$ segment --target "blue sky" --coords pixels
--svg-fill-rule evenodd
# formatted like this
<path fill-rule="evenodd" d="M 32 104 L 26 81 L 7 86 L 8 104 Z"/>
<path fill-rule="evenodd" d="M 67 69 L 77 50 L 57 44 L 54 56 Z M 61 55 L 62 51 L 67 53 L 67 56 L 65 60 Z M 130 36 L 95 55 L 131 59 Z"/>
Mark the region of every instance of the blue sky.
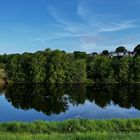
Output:
<path fill-rule="evenodd" d="M 112 51 L 117 47 L 122 45 L 127 47 L 131 51 L 136 45 L 140 43 L 140 20 L 139 16 L 140 10 L 140 0 L 0 0 L 0 54 L 7 53 L 12 53 L 33 52 L 47 48 L 64 50 L 70 52 L 77 50 L 91 52 L 95 51 L 100 52 L 105 49 Z"/>

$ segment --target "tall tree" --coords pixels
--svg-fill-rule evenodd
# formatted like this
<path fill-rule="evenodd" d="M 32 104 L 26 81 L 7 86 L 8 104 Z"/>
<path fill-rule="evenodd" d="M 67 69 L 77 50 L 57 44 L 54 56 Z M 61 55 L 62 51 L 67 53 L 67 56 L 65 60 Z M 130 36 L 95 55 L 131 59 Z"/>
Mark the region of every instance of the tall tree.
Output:
<path fill-rule="evenodd" d="M 13 55 L 9 55 L 9 59 L 5 68 L 9 81 L 10 80 L 14 82 L 23 82 L 25 77 L 25 75 L 22 68 L 22 64 L 20 60 L 21 60 L 21 56 L 17 54 Z"/>
<path fill-rule="evenodd" d="M 111 66 L 110 68 L 111 61 L 112 60 L 107 57 L 102 56 L 98 56 L 94 58 L 94 61 L 91 61 L 88 66 L 89 68 L 89 72 L 88 70 L 89 74 L 89 77 L 95 81 L 93 82 L 109 82 L 113 81 L 112 77 L 113 73 Z"/>
<path fill-rule="evenodd" d="M 82 59 L 80 61 L 80 59 L 78 60 L 74 60 L 67 63 L 69 63 L 67 68 L 66 75 L 66 82 L 69 83 L 84 83 L 86 80 L 86 61 Z"/>
<path fill-rule="evenodd" d="M 115 58 L 114 58 L 112 62 L 112 66 L 114 73 L 114 77 L 117 82 L 128 82 L 129 80 L 128 76 L 129 78 L 129 58 L 127 57 L 125 57 L 121 59 Z"/>
<path fill-rule="evenodd" d="M 134 59 L 134 68 L 133 66 L 134 70 L 134 81 L 136 82 L 140 82 L 140 56 L 139 56 L 135 58 Z"/>
<path fill-rule="evenodd" d="M 45 56 L 41 53 L 36 53 L 32 56 L 31 67 L 32 72 L 31 70 L 32 82 L 35 83 L 44 83 L 46 79 L 46 74 L 45 63 L 46 65 Z"/>
<path fill-rule="evenodd" d="M 126 52 L 127 50 L 125 47 L 121 46 L 117 48 L 116 47 L 116 52 Z"/>
<path fill-rule="evenodd" d="M 68 60 L 66 59 L 68 59 L 67 54 L 61 51 L 57 50 L 55 51 L 54 51 L 48 54 L 47 59 L 46 72 L 47 70 L 47 76 L 46 80 L 48 80 L 45 82 L 52 83 L 64 83 L 65 81 L 65 71 L 67 67 Z"/>
<path fill-rule="evenodd" d="M 135 51 L 136 55 L 140 55 L 140 44 L 138 45 L 134 48 L 134 53 Z"/>
<path fill-rule="evenodd" d="M 87 54 L 86 52 L 75 51 L 74 53 L 73 51 L 74 58 L 77 59 L 86 59 L 88 55 Z"/>
<path fill-rule="evenodd" d="M 102 53 L 102 55 L 107 56 L 109 55 L 109 51 L 108 50 L 104 50 Z"/>

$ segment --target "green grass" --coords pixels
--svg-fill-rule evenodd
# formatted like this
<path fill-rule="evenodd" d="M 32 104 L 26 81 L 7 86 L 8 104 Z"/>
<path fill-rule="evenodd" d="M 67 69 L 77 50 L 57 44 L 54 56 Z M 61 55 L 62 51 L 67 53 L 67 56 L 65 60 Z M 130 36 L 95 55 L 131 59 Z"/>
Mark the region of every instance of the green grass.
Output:
<path fill-rule="evenodd" d="M 79 134 L 81 133 L 75 134 L 53 134 L 49 135 L 45 134 L 46 135 L 40 134 L 33 134 L 35 135 L 27 134 L 15 134 L 7 133 L 5 134 L 0 134 L 0 140 L 140 140 L 140 134 L 112 134 L 100 133 Z"/>
<path fill-rule="evenodd" d="M 75 133 L 94 132 L 104 132 L 117 133 L 121 132 L 125 133 L 132 132 L 136 132 L 134 133 L 140 132 L 140 119 L 130 119 L 112 120 L 90 120 L 76 119 L 74 120 L 69 120 L 61 122 L 52 122 L 40 121 L 30 122 L 32 123 L 18 122 L 0 123 L 0 132 L 4 132 L 21 133 L 30 133 L 32 134 L 37 133 L 41 134 L 43 133 L 47 134 L 54 133 Z"/>
<path fill-rule="evenodd" d="M 132 119 L 112 120 L 83 120 L 78 119 L 74 120 L 69 120 L 61 122 L 52 122 L 38 121 L 29 123 L 19 122 L 0 123 L 0 140 L 51 140 L 91 140 L 89 139 L 98 140 L 140 140 L 140 119 Z"/>

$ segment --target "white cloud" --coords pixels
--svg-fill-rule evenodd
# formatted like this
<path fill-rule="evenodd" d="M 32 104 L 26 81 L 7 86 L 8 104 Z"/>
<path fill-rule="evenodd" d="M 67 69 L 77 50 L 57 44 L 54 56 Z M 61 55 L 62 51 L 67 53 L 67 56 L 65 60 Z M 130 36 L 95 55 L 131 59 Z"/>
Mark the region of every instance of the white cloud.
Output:
<path fill-rule="evenodd" d="M 87 1 L 83 0 L 79 1 L 78 0 L 77 14 L 78 15 L 82 18 L 86 18 L 91 14 L 89 9 L 90 9 L 88 5 Z"/>
<path fill-rule="evenodd" d="M 129 20 L 125 21 L 125 20 L 118 23 L 103 24 L 99 24 L 99 32 L 110 32 L 123 30 L 135 27 L 137 27 L 136 23 L 135 25 L 136 21 L 134 20 Z"/>
<path fill-rule="evenodd" d="M 80 20 L 74 21 L 66 19 L 63 15 L 61 9 L 57 9 L 56 7 L 51 6 L 50 5 L 48 9 L 50 14 L 54 19 L 56 23 L 50 26 L 51 25 L 44 25 L 41 27 L 30 27 L 26 25 L 20 26 L 12 27 L 13 32 L 19 33 L 23 37 L 25 36 L 29 41 L 29 36 L 31 36 L 31 42 L 39 44 L 41 47 L 41 45 L 46 47 L 47 42 L 51 42 L 58 40 L 62 41 L 62 39 L 66 41 L 67 40 L 77 40 L 78 44 L 77 42 L 77 50 L 78 48 L 84 51 L 89 51 L 87 52 L 101 50 L 102 48 L 100 44 L 102 43 L 100 42 L 110 42 L 108 38 L 107 40 L 106 37 L 102 36 L 102 33 L 112 32 L 124 30 L 132 28 L 137 27 L 136 22 L 135 20 L 120 20 L 115 17 L 111 20 L 112 16 L 106 15 L 99 15 L 91 11 L 90 4 L 90 0 L 79 0 L 78 3 L 77 7 L 77 11 L 75 13 L 76 16 L 80 17 L 81 21 Z M 109 46 L 113 45 L 111 43 L 111 45 L 107 44 Z M 103 16 L 103 20 L 101 20 L 102 18 Z M 106 46 L 106 44 L 102 45 Z M 126 44 L 125 41 L 124 44 Z M 15 33 L 11 34 L 12 35 Z"/>
<path fill-rule="evenodd" d="M 98 44 L 98 42 L 105 40 L 106 40 L 106 38 L 101 36 L 102 32 L 112 32 L 124 30 L 132 28 L 137 27 L 136 22 L 135 20 L 121 20 L 115 18 L 115 16 L 113 20 L 111 15 L 109 18 L 109 15 L 98 15 L 94 13 L 91 12 L 89 5 L 90 5 L 87 0 L 79 0 L 78 3 L 77 10 L 75 14 L 81 18 L 82 18 L 82 22 L 80 21 L 69 21 L 64 18 L 62 14 L 59 10 L 52 6 L 49 9 L 49 11 L 53 18 L 55 19 L 58 24 L 58 26 L 61 30 L 58 32 L 56 31 L 51 38 L 50 36 L 49 39 L 49 40 L 60 39 L 77 38 L 77 39 L 79 42 L 80 49 L 85 51 L 94 50 L 96 45 L 94 44 Z M 104 18 L 103 22 L 101 19 L 103 19 L 100 17 L 104 17 Z"/>
<path fill-rule="evenodd" d="M 83 18 L 83 22 L 79 21 L 69 21 L 65 19 L 62 15 L 60 11 L 56 10 L 56 8 L 52 6 L 49 9 L 49 11 L 50 13 L 59 25 L 59 27 L 63 29 L 63 32 L 66 31 L 73 34 L 85 34 L 89 33 L 93 34 L 93 31 L 95 35 L 96 34 L 103 32 L 113 32 L 128 29 L 132 28 L 137 27 L 136 22 L 135 20 L 123 20 L 117 19 L 116 21 L 116 18 L 112 19 L 112 15 L 109 19 L 109 15 L 98 15 L 91 12 L 89 7 L 88 4 L 90 4 L 86 1 L 84 0 L 80 0 L 77 7 L 77 15 Z M 104 21 L 101 20 L 101 17 L 104 17 Z M 105 18 L 106 16 L 107 18 L 107 19 Z"/>
<path fill-rule="evenodd" d="M 132 28 L 137 27 L 136 22 L 136 20 L 130 20 L 132 19 L 128 20 L 129 19 L 125 20 L 125 19 L 123 20 L 119 19 L 117 15 L 111 15 L 107 14 L 103 13 L 105 14 L 100 14 L 94 11 L 94 9 L 91 10 L 90 4 L 90 0 L 79 0 L 78 2 L 77 15 L 78 15 L 85 20 L 84 22 L 86 23 L 88 27 L 90 27 L 93 31 L 98 33 L 99 32 L 112 32 L 128 29 Z"/>

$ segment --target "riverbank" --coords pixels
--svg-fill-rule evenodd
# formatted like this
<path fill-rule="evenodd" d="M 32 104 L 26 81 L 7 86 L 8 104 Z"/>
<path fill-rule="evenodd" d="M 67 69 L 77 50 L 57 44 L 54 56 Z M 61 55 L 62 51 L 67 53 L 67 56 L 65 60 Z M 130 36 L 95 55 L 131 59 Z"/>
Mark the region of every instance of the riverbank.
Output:
<path fill-rule="evenodd" d="M 0 140 L 2 139 L 9 140 L 9 138 L 13 140 L 41 140 L 48 139 L 53 140 L 58 139 L 62 140 L 64 139 L 75 140 L 80 139 L 87 140 L 91 139 L 100 140 L 121 140 L 119 139 L 128 140 L 136 140 L 140 139 L 140 119 L 129 119 L 109 120 L 81 120 L 78 119 L 74 120 L 69 120 L 61 122 L 51 122 L 39 121 L 28 123 L 22 122 L 18 122 L 0 123 Z"/>
<path fill-rule="evenodd" d="M 119 133 L 116 134 L 115 132 L 114 134 L 108 133 L 85 133 L 69 134 L 58 134 L 56 133 L 48 135 L 48 134 L 20 134 L 4 133 L 5 134 L 0 134 L 0 140 L 139 140 L 140 138 L 140 134 L 136 133 L 131 133 L 127 134 Z"/>

